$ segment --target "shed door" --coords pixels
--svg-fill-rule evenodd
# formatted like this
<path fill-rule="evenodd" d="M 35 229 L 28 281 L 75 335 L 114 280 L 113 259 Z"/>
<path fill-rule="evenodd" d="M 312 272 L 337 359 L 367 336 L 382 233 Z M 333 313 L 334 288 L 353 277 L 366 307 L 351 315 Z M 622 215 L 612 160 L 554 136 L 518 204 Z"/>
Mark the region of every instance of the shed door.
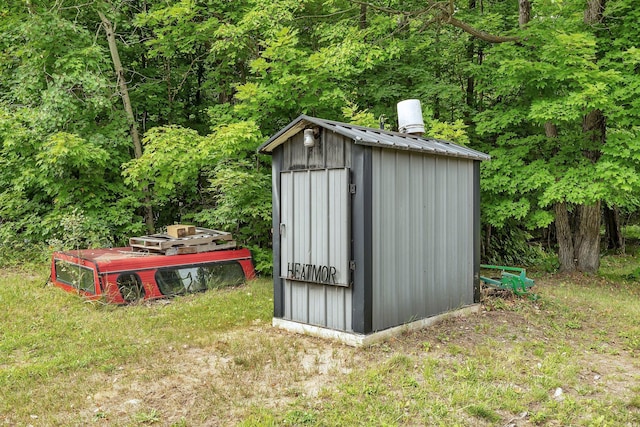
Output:
<path fill-rule="evenodd" d="M 281 222 L 280 226 L 281 246 L 281 277 L 291 280 L 349 287 L 350 279 L 349 259 L 350 255 L 350 208 L 349 169 L 343 168 L 317 170 L 289 171 L 281 173 Z"/>

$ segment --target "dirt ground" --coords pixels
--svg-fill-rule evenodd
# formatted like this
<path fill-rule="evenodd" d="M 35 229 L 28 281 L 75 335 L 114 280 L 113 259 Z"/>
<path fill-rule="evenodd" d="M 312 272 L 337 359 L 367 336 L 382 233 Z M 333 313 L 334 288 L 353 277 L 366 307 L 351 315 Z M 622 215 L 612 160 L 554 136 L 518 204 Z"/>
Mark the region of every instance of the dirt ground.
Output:
<path fill-rule="evenodd" d="M 87 397 L 88 404 L 84 411 L 84 419 L 96 418 L 96 414 L 104 414 L 104 420 L 126 422 L 132 413 L 147 411 L 150 407 L 162 414 L 162 424 L 170 425 L 183 419 L 191 419 L 193 413 L 200 413 L 208 419 L 197 425 L 228 425 L 240 420 L 250 407 L 283 408 L 300 396 L 315 397 L 323 388 L 331 387 L 367 359 L 356 349 L 332 342 L 310 337 L 300 336 L 273 328 L 269 325 L 256 325 L 248 330 L 236 331 L 220 336 L 216 344 L 209 348 L 168 348 L 162 359 L 153 362 L 158 369 L 120 367 L 112 374 L 98 374 L 90 380 L 98 386 L 98 392 Z M 277 345 L 274 354 L 267 354 L 264 344 L 267 340 Z M 269 352 L 275 346 L 268 344 Z"/>
<path fill-rule="evenodd" d="M 249 328 L 221 334 L 213 346 L 206 348 L 192 348 L 187 345 L 180 348 L 165 348 L 160 359 L 149 362 L 153 368 L 138 366 L 119 367 L 112 372 L 96 374 L 87 380 L 94 384 L 95 393 L 86 397 L 86 406 L 78 409 L 82 420 L 100 423 L 126 425 L 137 421 L 153 421 L 156 415 L 156 425 L 231 425 L 261 407 L 286 411 L 289 404 L 301 397 L 314 398 L 324 391 L 335 389 L 349 374 L 380 363 L 395 354 L 405 354 L 417 358 L 446 356 L 443 346 L 454 344 L 463 348 L 472 348 L 486 339 L 487 331 L 476 328 L 480 322 L 495 325 L 518 325 L 526 339 L 546 340 L 544 328 L 527 323 L 522 314 L 516 311 L 495 309 L 490 299 L 478 314 L 448 320 L 426 329 L 406 334 L 369 348 L 353 348 L 330 341 L 289 333 L 258 322 Z M 600 393 L 620 396 L 629 395 L 639 383 L 640 364 L 631 353 L 586 352 L 580 356 L 580 382 L 589 385 L 597 384 Z M 507 426 L 532 425 L 524 415 L 508 421 Z M 498 327 L 497 332 L 489 331 L 497 341 L 503 340 L 508 347 L 508 340 L 501 338 Z M 424 343 L 433 343 L 429 354 L 424 351 Z"/>

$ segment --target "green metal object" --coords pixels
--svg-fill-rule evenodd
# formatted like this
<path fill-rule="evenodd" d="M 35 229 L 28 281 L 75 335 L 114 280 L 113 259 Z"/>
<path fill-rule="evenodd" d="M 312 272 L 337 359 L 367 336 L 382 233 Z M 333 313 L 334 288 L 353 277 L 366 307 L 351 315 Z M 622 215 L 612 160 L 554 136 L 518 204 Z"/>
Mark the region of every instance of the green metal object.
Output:
<path fill-rule="evenodd" d="M 481 281 L 491 286 L 511 291 L 518 295 L 525 295 L 529 294 L 529 289 L 534 286 L 534 280 L 526 277 L 526 270 L 522 268 L 490 265 L 479 265 L 483 269 L 501 270 L 501 277 L 499 280 L 486 277 L 480 276 Z M 518 274 L 507 273 L 510 271 L 520 273 Z"/>

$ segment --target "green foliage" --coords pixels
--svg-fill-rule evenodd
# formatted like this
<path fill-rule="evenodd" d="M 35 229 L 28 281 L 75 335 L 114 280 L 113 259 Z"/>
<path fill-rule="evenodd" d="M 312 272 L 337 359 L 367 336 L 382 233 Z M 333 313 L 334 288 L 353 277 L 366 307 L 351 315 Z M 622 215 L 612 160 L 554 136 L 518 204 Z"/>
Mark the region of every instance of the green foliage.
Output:
<path fill-rule="evenodd" d="M 395 103 L 413 97 L 422 100 L 428 135 L 449 140 L 492 154 L 492 161 L 482 163 L 482 222 L 500 230 L 517 226 L 531 234 L 554 223 L 553 204 L 564 201 L 571 207 L 598 201 L 634 212 L 640 203 L 640 87 L 637 6 L 629 0 L 607 0 L 602 22 L 584 24 L 585 1 L 533 1 L 531 20 L 525 27 L 518 24 L 518 6 L 512 2 L 453 2 L 455 18 L 487 33 L 520 37 L 518 43 L 487 43 L 440 19 L 440 8 L 426 8 L 419 2 L 388 2 L 382 7 L 361 7 L 345 0 L 255 0 L 194 2 L 185 0 L 124 4 L 10 0 L 0 13 L 0 236 L 16 247 L 26 241 L 35 245 L 64 237 L 64 222 L 78 212 L 83 215 L 88 241 L 121 243 L 144 230 L 140 215 L 147 188 L 158 228 L 183 219 L 231 228 L 243 243 L 267 251 L 270 242 L 268 160 L 254 155 L 257 146 L 301 113 L 375 127 L 383 116 L 387 130 L 396 128 Z M 107 42 L 97 13 L 99 9 L 115 24 L 119 50 L 145 152 L 135 161 Z M 596 108 L 606 117 L 606 142 L 583 129 L 583 117 Z M 558 138 L 546 137 L 545 124 L 554 123 Z"/>
<path fill-rule="evenodd" d="M 271 211 L 271 182 L 270 169 L 261 163 L 261 159 L 256 157 L 255 150 L 262 138 L 258 127 L 251 120 L 218 125 L 210 135 L 200 136 L 193 130 L 175 126 L 160 127 L 150 130 L 145 136 L 145 150 L 142 158 L 130 160 L 124 167 L 126 182 L 140 189 L 145 186 L 149 187 L 156 206 L 179 203 L 183 208 L 182 219 L 196 222 L 203 226 L 232 232 L 236 240 L 243 245 L 267 249 L 270 245 Z M 265 271 L 271 267 L 260 262 L 260 271 Z"/>
<path fill-rule="evenodd" d="M 194 220 L 207 226 L 223 229 L 232 232 L 237 240 L 246 245 L 257 245 L 264 248 L 268 247 L 271 239 L 270 231 L 271 227 L 271 178 L 270 169 L 262 168 L 258 169 L 252 164 L 246 161 L 224 162 L 211 171 L 210 181 L 211 185 L 209 189 L 214 203 L 213 208 L 206 208 L 192 216 Z"/>
<path fill-rule="evenodd" d="M 139 229 L 136 213 L 137 202 L 120 178 L 120 165 L 130 156 L 124 121 L 115 108 L 118 104 L 109 81 L 102 71 L 110 69 L 108 50 L 95 43 L 94 30 L 84 27 L 84 15 L 75 16 L 76 20 L 69 20 L 61 9 L 55 7 L 39 9 L 39 4 L 31 7 L 25 16 L 18 9 L 8 16 L 8 25 L 0 25 L 0 55 L 8 61 L 0 69 L 0 164 L 3 168 L 0 177 L 0 233 L 4 244 L 18 249 L 23 241 L 36 246 L 50 240 L 65 239 L 65 221 L 78 213 L 82 213 L 86 244 L 106 243 L 121 239 L 122 234 Z"/>
<path fill-rule="evenodd" d="M 526 195 L 530 200 L 530 208 L 514 209 L 512 218 L 521 219 L 538 206 L 543 208 L 559 201 L 565 201 L 576 204 L 589 204 L 600 199 L 620 206 L 637 205 L 635 198 L 623 198 L 622 194 L 633 194 L 637 188 L 637 159 L 632 155 L 636 138 L 631 129 L 617 130 L 617 123 L 611 123 L 606 145 L 599 147 L 582 131 L 582 117 L 591 110 L 600 109 L 605 115 L 614 114 L 619 110 L 614 99 L 615 88 L 625 79 L 618 68 L 598 60 L 600 46 L 597 32 L 592 32 L 582 26 L 582 15 L 575 14 L 575 4 L 543 3 L 535 3 L 540 9 L 557 15 L 554 20 L 533 19 L 525 31 L 523 43 L 531 49 L 505 44 L 492 47 L 492 57 L 477 71 L 481 88 L 491 90 L 499 100 L 477 116 L 479 132 L 484 135 L 495 134 L 495 142 L 500 148 L 491 150 L 493 164 L 485 164 L 483 188 L 497 200 L 503 200 L 498 194 L 505 194 L 505 199 L 511 199 L 513 194 Z M 558 127 L 559 138 L 545 138 L 541 125 L 551 121 Z M 587 150 L 596 150 L 603 153 L 595 163 L 581 154 Z M 502 210 L 490 215 L 492 224 L 502 224 L 506 212 Z M 514 189 L 502 188 L 497 182 L 514 182 Z M 524 177 L 536 177 L 528 181 L 523 181 Z"/>
<path fill-rule="evenodd" d="M 100 222 L 97 218 L 87 217 L 79 209 L 75 208 L 68 213 L 56 219 L 55 223 L 59 225 L 61 230 L 47 243 L 55 250 L 65 250 L 112 246 L 113 242 L 108 240 L 106 236 L 110 236 L 106 224 Z"/>
<path fill-rule="evenodd" d="M 195 197 L 199 173 L 209 154 L 200 148 L 206 148 L 205 141 L 196 131 L 177 126 L 166 126 L 151 129 L 146 133 L 143 141 L 144 147 L 144 152 L 141 158 L 131 160 L 123 165 L 123 171 L 126 183 L 140 190 L 145 187 L 151 186 L 151 190 L 154 200 L 154 204 L 159 205 L 175 200 L 182 200 Z"/>
<path fill-rule="evenodd" d="M 379 126 L 379 122 L 373 115 L 370 111 L 366 110 L 360 110 L 357 105 L 353 104 L 349 104 L 342 108 L 342 113 L 349 123 L 350 123 L 362 126 L 375 128 Z"/>
<path fill-rule="evenodd" d="M 626 25 L 626 17 L 616 15 L 625 1 L 607 2 L 604 10 L 611 13 L 606 24 L 584 25 L 584 5 L 577 2 L 560 2 L 543 1 L 533 4 L 535 15 L 527 26 L 519 32 L 522 37 L 519 44 L 498 44 L 490 47 L 482 67 L 475 67 L 471 70 L 477 78 L 477 89 L 482 91 L 485 107 L 475 115 L 477 131 L 485 141 L 484 149 L 492 155 L 492 161 L 483 165 L 482 177 L 483 201 L 483 220 L 500 228 L 513 219 L 529 230 L 548 226 L 553 220 L 552 205 L 564 201 L 571 207 L 601 201 L 609 205 L 637 209 L 638 171 L 640 167 L 636 153 L 637 131 L 631 123 L 640 110 L 629 108 L 628 91 L 635 92 L 635 79 L 621 63 L 621 51 L 627 52 L 632 45 L 625 40 L 628 35 L 619 34 L 620 40 L 612 43 L 609 31 L 617 32 L 620 25 Z M 594 132 L 585 132 L 583 118 L 593 110 L 599 110 L 606 118 L 606 143 Z M 558 137 L 547 137 L 544 126 L 555 125 Z M 622 103 L 616 100 L 620 95 L 626 98 Z"/>
<path fill-rule="evenodd" d="M 260 129 L 254 121 L 240 121 L 215 127 L 213 132 L 209 137 L 202 148 L 203 150 L 210 149 L 209 156 L 213 162 L 222 162 L 228 160 L 238 160 L 251 159 L 255 157 L 255 151 L 258 146 L 263 140 L 263 136 Z"/>
<path fill-rule="evenodd" d="M 273 250 L 266 245 L 260 246 L 254 245 L 250 247 L 253 259 L 254 264 L 254 268 L 258 275 L 265 276 L 269 276 L 273 274 Z"/>
<path fill-rule="evenodd" d="M 528 233 L 512 223 L 502 228 L 491 228 L 490 234 L 488 240 L 486 235 L 487 231 L 483 229 L 483 254 L 482 259 L 483 263 L 495 265 L 516 266 L 533 266 L 541 264 L 546 258 L 544 250 L 538 245 L 529 243 L 532 236 Z"/>
<path fill-rule="evenodd" d="M 432 137 L 454 142 L 460 145 L 466 145 L 470 142 L 466 130 L 467 127 L 460 118 L 452 123 L 443 122 L 438 120 L 431 120 L 428 124 L 428 129 L 427 134 Z"/>

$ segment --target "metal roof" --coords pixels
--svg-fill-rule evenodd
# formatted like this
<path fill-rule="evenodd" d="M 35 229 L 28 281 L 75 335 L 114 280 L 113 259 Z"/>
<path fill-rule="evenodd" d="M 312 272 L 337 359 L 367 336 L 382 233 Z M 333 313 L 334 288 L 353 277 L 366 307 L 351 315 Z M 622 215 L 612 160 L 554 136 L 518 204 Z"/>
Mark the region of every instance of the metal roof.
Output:
<path fill-rule="evenodd" d="M 489 155 L 451 142 L 437 139 L 360 126 L 317 118 L 304 115 L 300 115 L 288 125 L 270 138 L 258 148 L 258 152 L 265 154 L 271 154 L 275 148 L 287 141 L 292 136 L 313 124 L 351 138 L 357 144 L 400 150 L 407 150 L 443 156 L 463 158 L 482 161 L 491 159 Z"/>

